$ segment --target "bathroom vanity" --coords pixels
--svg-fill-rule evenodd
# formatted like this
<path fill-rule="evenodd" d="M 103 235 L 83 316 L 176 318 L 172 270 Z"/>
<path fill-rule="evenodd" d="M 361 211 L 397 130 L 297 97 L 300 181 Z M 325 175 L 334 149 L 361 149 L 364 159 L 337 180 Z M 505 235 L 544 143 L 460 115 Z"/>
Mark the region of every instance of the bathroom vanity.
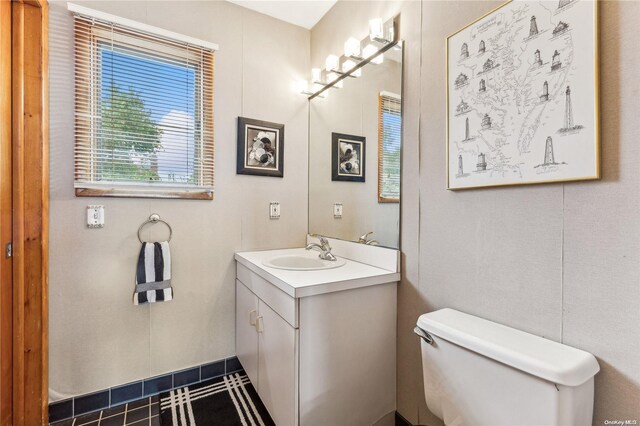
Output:
<path fill-rule="evenodd" d="M 395 411 L 396 357 L 396 284 L 399 279 L 399 252 L 396 250 L 331 239 L 332 252 L 339 258 L 337 263 L 318 260 L 318 252 L 301 249 L 273 250 L 237 253 L 236 308 L 236 353 L 243 367 L 277 425 L 372 425 Z"/>

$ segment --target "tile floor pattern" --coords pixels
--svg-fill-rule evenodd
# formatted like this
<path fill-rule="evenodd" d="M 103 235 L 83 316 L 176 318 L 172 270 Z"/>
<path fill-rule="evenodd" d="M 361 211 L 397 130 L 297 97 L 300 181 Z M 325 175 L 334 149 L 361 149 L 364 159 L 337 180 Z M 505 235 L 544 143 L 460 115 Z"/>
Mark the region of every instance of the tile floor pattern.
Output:
<path fill-rule="evenodd" d="M 125 426 L 160 426 L 160 419 L 159 396 L 152 396 L 118 406 L 87 414 L 55 423 L 51 423 L 51 426 Z"/>

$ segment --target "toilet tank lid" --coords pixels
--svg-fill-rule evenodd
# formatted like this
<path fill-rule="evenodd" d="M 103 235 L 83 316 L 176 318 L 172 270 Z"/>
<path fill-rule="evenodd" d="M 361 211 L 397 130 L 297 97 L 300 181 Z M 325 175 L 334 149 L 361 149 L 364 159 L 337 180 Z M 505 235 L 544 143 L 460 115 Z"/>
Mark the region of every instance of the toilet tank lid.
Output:
<path fill-rule="evenodd" d="M 579 386 L 595 375 L 599 370 L 599 364 L 593 355 L 584 351 L 500 324 L 447 308 L 421 315 L 417 323 L 419 327 L 431 334 L 475 352 L 525 372 L 557 384 L 568 386 Z"/>

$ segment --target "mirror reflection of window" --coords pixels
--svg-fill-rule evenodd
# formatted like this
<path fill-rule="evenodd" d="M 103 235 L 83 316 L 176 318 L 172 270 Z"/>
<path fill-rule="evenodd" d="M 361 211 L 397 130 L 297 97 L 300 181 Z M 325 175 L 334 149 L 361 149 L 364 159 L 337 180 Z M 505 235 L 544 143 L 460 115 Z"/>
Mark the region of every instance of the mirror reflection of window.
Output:
<path fill-rule="evenodd" d="M 378 124 L 379 144 L 378 167 L 378 203 L 399 203 L 400 199 L 400 166 L 401 144 L 401 96 L 388 92 L 381 92 L 379 96 L 379 117 Z"/>

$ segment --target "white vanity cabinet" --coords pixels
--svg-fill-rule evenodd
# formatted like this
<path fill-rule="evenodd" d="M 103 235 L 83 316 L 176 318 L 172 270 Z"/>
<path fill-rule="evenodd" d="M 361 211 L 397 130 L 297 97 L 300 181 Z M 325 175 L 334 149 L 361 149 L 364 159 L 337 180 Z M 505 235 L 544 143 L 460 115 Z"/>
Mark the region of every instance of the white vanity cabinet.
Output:
<path fill-rule="evenodd" d="M 396 353 L 396 282 L 399 278 L 398 273 L 351 261 L 330 273 L 326 271 L 287 271 L 264 267 L 259 258 L 291 249 L 274 251 L 238 253 L 236 289 L 236 353 L 249 378 L 278 426 L 310 425 L 372 425 L 395 411 Z M 312 276 L 313 283 L 304 280 Z"/>
<path fill-rule="evenodd" d="M 295 372 L 296 368 L 295 357 L 297 331 L 241 282 L 237 280 L 236 287 L 236 349 L 237 355 L 248 376 L 277 425 L 292 425 L 296 424 L 295 418 L 296 414 L 293 402 L 295 398 Z"/>

